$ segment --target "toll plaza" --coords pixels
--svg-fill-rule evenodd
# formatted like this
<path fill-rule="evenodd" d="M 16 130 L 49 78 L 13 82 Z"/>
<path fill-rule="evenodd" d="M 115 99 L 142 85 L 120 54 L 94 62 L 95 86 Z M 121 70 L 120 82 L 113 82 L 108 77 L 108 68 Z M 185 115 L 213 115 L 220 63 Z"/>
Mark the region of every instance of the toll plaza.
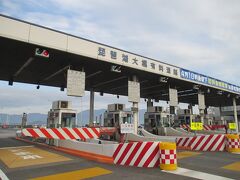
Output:
<path fill-rule="evenodd" d="M 123 167 L 120 165 L 140 167 L 159 167 L 164 171 L 158 172 L 153 172 L 154 176 L 171 177 L 184 174 L 183 172 L 190 171 L 194 174 L 198 173 L 201 178 L 207 177 L 218 178 L 238 178 L 239 154 L 240 147 L 239 132 L 239 122 L 237 114 L 237 107 L 240 103 L 240 87 L 230 83 L 163 62 L 99 43 L 47 28 L 1 15 L 0 20 L 1 27 L 0 32 L 1 58 L 0 65 L 0 79 L 8 82 L 10 86 L 14 86 L 14 82 L 35 84 L 38 90 L 42 85 L 57 87 L 62 91 L 66 90 L 68 96 L 83 97 L 86 91 L 90 91 L 89 114 L 89 127 L 76 127 L 76 112 L 71 106 L 71 101 L 54 101 L 52 107 L 48 114 L 48 128 L 23 128 L 17 134 L 17 140 L 27 143 L 34 144 L 34 147 L 11 147 L 0 149 L 1 160 L 5 169 L 32 165 L 37 166 L 44 164 L 43 169 L 50 164 L 59 162 L 72 170 L 67 175 L 64 169 L 57 169 L 58 175 L 54 174 L 54 168 L 49 172 L 21 177 L 26 178 L 46 177 L 50 179 L 59 176 L 72 178 L 72 174 L 86 174 L 85 179 L 92 171 L 98 174 L 107 174 L 105 178 L 113 178 L 112 172 L 116 172 L 118 178 L 122 178 L 121 173 L 129 170 L 123 168 L 119 174 L 113 164 Z M 104 122 L 98 125 L 94 124 L 94 99 L 95 93 L 99 93 L 104 98 L 105 93 L 121 96 L 127 96 L 131 105 L 130 109 L 126 109 L 124 104 L 110 104 L 104 116 Z M 221 108 L 226 106 L 233 106 L 233 120 L 225 123 L 221 126 L 212 124 L 207 112 L 207 107 L 216 107 Z M 77 163 L 81 162 L 79 156 L 102 163 L 106 163 L 107 165 L 100 164 L 103 169 L 94 167 L 100 165 L 83 160 L 86 164 L 94 168 L 82 173 L 83 170 L 71 168 L 75 163 L 75 156 L 78 156 Z M 144 127 L 139 127 L 139 106 L 140 98 L 146 99 L 147 112 L 144 117 Z M 224 160 L 220 162 L 216 160 L 209 164 L 210 170 L 206 168 L 207 161 L 211 156 L 208 151 L 214 151 L 214 156 Z M 187 160 L 180 160 L 186 158 L 196 161 L 193 168 L 202 167 L 201 173 L 196 169 L 188 170 L 191 163 Z M 153 101 L 161 101 L 168 102 L 168 107 L 153 106 Z M 179 103 L 186 103 L 190 106 L 181 112 L 179 108 Z M 226 135 L 221 129 L 227 127 L 231 129 L 230 136 Z M 198 105 L 199 113 L 194 115 L 192 109 L 193 105 Z M 122 133 L 121 127 L 130 127 L 130 131 Z M 181 167 L 177 168 L 177 153 L 179 154 Z M 133 169 L 135 177 L 139 176 L 139 170 Z M 144 170 L 146 179 L 150 172 Z M 12 178 L 20 172 L 9 174 Z M 38 139 L 45 139 L 43 143 Z M 170 174 L 169 170 L 176 170 Z M 197 161 L 203 157 L 205 160 Z M 16 162 L 12 165 L 11 160 Z"/>

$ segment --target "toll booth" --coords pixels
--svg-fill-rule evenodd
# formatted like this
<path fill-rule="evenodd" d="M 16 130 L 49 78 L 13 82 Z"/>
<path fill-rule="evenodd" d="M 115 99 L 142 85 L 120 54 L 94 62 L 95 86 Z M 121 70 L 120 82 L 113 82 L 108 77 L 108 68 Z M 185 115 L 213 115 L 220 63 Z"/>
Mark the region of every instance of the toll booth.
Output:
<path fill-rule="evenodd" d="M 69 101 L 64 101 L 58 100 L 60 101 L 55 101 L 52 103 L 52 107 L 48 113 L 47 123 L 47 127 L 50 128 L 71 127 L 70 128 L 77 126 L 76 125 L 77 111 L 72 109 L 72 103 Z M 52 139 L 47 139 L 46 143 L 50 145 L 53 145 L 58 146 L 58 140 Z"/>
<path fill-rule="evenodd" d="M 177 114 L 174 122 L 176 127 L 179 127 L 181 125 L 190 125 L 191 121 L 191 119 L 195 119 L 196 116 L 192 114 L 191 115 L 191 110 L 189 109 L 178 109 L 177 112 Z"/>
<path fill-rule="evenodd" d="M 52 109 L 50 109 L 49 113 L 48 111 L 47 127 L 51 128 L 66 127 L 75 127 L 76 125 L 77 111 L 72 109 L 72 103 L 69 101 L 54 101 L 52 104 Z"/>
<path fill-rule="evenodd" d="M 111 137 L 112 139 L 117 140 L 119 139 L 120 131 L 120 125 L 125 123 L 129 123 L 132 124 L 133 122 L 133 115 L 132 111 L 127 111 L 124 104 L 109 104 L 107 110 L 104 114 L 104 127 L 113 127 L 117 128 L 117 133 L 115 133 L 114 137 Z"/>
<path fill-rule="evenodd" d="M 203 118 L 203 124 L 206 125 L 213 125 L 214 123 L 214 118 L 212 114 L 205 114 Z M 218 124 L 218 123 L 217 122 L 217 124 Z M 219 125 L 220 125 L 220 124 L 219 123 Z"/>
<path fill-rule="evenodd" d="M 160 129 L 163 127 L 170 127 L 173 122 L 174 115 L 172 115 L 168 112 L 163 111 L 163 107 L 157 106 L 150 106 L 152 107 L 148 107 L 147 112 L 145 112 L 144 117 L 144 129 L 151 133 L 159 135 L 162 130 Z"/>

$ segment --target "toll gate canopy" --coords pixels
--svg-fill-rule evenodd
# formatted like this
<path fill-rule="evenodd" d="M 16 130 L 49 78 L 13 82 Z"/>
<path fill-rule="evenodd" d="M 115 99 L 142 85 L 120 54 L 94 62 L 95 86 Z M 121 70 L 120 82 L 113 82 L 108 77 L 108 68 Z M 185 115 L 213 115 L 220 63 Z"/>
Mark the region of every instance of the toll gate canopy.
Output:
<path fill-rule="evenodd" d="M 82 71 L 86 72 L 85 87 L 86 90 L 93 90 L 97 92 L 128 96 L 128 81 L 133 75 L 137 76 L 140 87 L 140 97 L 169 101 L 169 87 L 174 88 L 178 90 L 178 101 L 185 103 L 198 104 L 198 94 L 199 90 L 204 93 L 206 106 L 232 106 L 232 98 L 236 97 L 237 104 L 239 104 L 240 87 L 229 83 L 194 72 L 172 65 L 116 48 L 68 34 L 44 27 L 5 16 L 0 14 L 0 50 L 1 54 L 0 69 L 0 80 L 9 81 L 10 84 L 17 82 L 65 88 L 67 83 L 67 79 L 66 75 L 67 69 Z"/>

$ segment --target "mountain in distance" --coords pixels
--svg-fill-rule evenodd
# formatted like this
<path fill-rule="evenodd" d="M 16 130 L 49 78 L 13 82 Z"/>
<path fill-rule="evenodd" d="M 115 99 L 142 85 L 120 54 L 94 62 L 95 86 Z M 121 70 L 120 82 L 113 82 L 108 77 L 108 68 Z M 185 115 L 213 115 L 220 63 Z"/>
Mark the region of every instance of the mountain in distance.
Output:
<path fill-rule="evenodd" d="M 28 118 L 27 124 L 31 125 L 38 124 L 38 125 L 47 124 L 47 114 L 35 113 L 30 113 L 28 114 L 27 115 L 27 120 Z M 1 112 L 0 117 L 0 124 L 5 124 L 16 125 L 21 124 L 22 117 L 22 113 L 21 115 L 9 114 L 2 114 Z M 89 110 L 85 110 L 77 114 L 78 124 L 79 125 L 83 126 L 89 123 Z M 98 122 L 101 114 L 102 114 L 102 120 L 104 117 L 104 115 L 103 115 L 106 110 L 107 109 L 99 109 L 94 111 L 95 118 L 97 117 L 97 120 Z M 139 123 L 142 124 L 143 124 L 144 120 L 144 113 L 147 111 L 144 109 L 140 109 L 139 112 Z"/>
<path fill-rule="evenodd" d="M 7 124 L 14 125 L 21 124 L 22 117 L 22 113 L 21 115 L 9 114 L 0 114 L 0 124 Z M 28 115 L 27 113 L 28 122 L 26 123 L 31 124 L 46 124 L 47 122 L 47 116 L 46 114 L 34 113 L 29 113 Z"/>

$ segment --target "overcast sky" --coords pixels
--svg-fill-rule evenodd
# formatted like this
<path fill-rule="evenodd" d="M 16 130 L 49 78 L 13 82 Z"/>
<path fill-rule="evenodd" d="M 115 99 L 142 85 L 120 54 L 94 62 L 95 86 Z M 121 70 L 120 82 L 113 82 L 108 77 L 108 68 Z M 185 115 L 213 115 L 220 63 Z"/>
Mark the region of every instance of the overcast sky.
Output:
<path fill-rule="evenodd" d="M 39 1 L 31 0 L 0 0 L 0 13 L 55 29 L 86 38 L 156 59 L 223 80 L 240 86 L 239 79 L 240 63 L 239 59 L 240 55 L 240 0 L 234 0 L 146 0 L 123 0 L 119 1 L 107 0 L 43 0 Z M 12 114 L 25 112 L 37 112 L 46 113 L 50 107 L 53 100 L 62 99 L 67 99 L 72 100 L 75 107 L 79 110 L 88 108 L 89 97 L 87 92 L 86 97 L 82 98 L 82 107 L 80 98 L 70 98 L 66 96 L 66 92 L 60 92 L 59 89 L 42 87 L 37 91 L 35 86 L 18 84 L 15 83 L 13 87 L 9 87 L 6 82 L 0 82 L 0 113 L 7 112 Z M 127 103 L 127 98 L 121 97 L 119 99 L 110 95 L 102 97 L 96 96 L 96 109 L 105 108 L 108 103 L 119 102 Z M 144 102 L 141 102 L 140 107 L 145 107 Z"/>

